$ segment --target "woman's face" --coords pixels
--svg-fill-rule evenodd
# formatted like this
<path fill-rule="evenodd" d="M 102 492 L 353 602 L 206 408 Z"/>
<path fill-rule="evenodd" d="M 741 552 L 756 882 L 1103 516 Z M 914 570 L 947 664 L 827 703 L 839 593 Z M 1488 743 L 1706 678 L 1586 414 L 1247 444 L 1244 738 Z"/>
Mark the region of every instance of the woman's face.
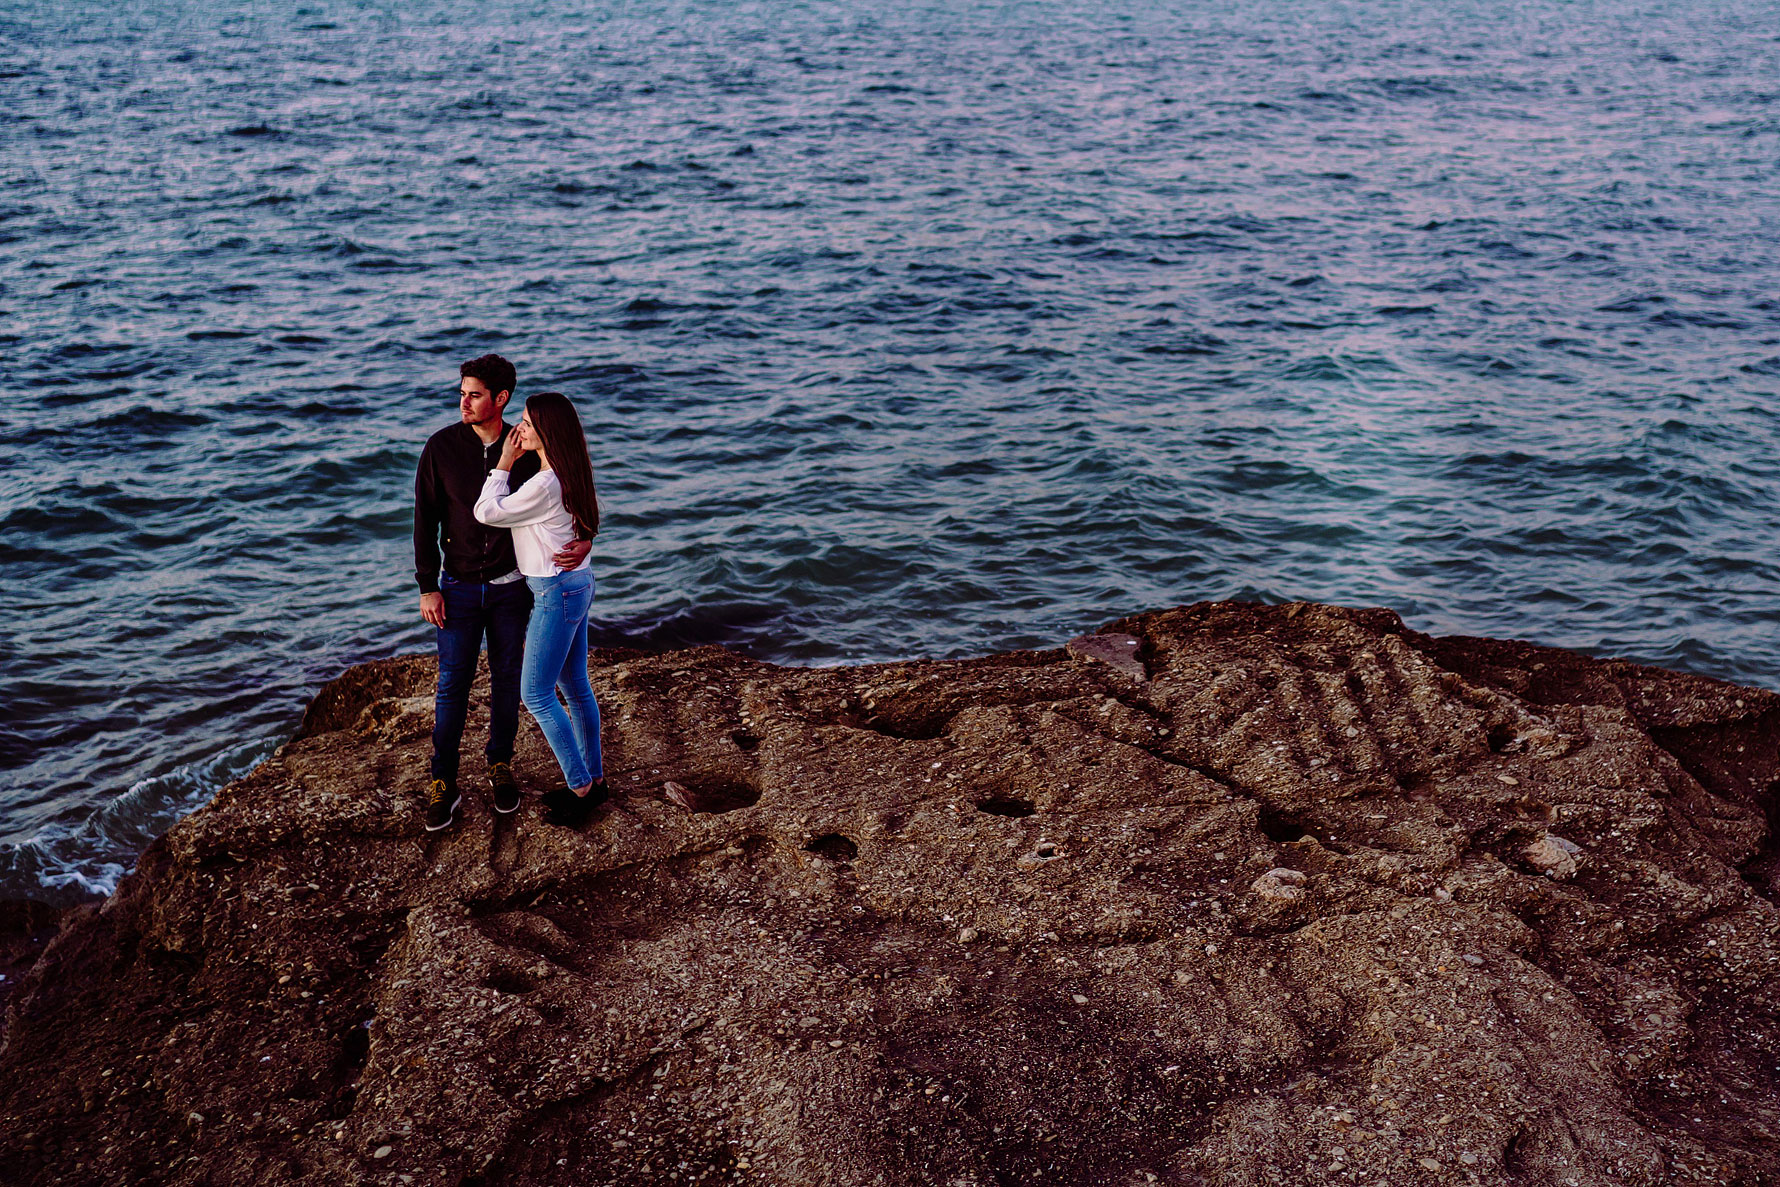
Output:
<path fill-rule="evenodd" d="M 524 450 L 537 450 L 540 446 L 540 442 L 527 412 L 523 414 L 517 428 L 519 444 Z"/>

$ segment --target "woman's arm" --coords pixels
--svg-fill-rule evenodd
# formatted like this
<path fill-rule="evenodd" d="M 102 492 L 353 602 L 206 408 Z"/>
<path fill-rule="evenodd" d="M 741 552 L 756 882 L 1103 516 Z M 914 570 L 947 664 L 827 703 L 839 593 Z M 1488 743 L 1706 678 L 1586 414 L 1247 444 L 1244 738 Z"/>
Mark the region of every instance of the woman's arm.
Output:
<path fill-rule="evenodd" d="M 554 483 L 547 478 L 548 471 L 542 472 L 521 485 L 517 491 L 509 492 L 509 472 L 503 468 L 490 471 L 473 511 L 476 520 L 489 526 L 510 528 L 542 523 L 553 515 L 560 500 L 554 489 Z"/>

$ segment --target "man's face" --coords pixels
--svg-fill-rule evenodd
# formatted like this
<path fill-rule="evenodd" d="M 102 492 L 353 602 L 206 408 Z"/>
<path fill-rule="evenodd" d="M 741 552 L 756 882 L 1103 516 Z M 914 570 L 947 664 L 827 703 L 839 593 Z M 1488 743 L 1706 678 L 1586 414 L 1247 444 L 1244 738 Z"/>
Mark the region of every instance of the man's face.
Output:
<path fill-rule="evenodd" d="M 494 393 L 479 379 L 472 377 L 463 377 L 460 383 L 460 410 L 463 423 L 470 425 L 488 424 L 499 419 L 510 394 L 506 392 Z"/>

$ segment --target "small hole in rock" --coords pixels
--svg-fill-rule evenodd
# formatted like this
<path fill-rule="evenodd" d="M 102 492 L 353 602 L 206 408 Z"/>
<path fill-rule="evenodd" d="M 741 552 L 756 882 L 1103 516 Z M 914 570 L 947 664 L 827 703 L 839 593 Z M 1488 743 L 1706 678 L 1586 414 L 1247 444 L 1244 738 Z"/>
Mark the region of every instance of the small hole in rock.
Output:
<path fill-rule="evenodd" d="M 1015 818 L 1021 818 L 1033 815 L 1036 810 L 1035 806 L 1029 801 L 1008 797 L 994 797 L 977 803 L 978 810 L 990 814 Z"/>
<path fill-rule="evenodd" d="M 1259 813 L 1259 824 L 1262 830 L 1269 838 L 1277 843 L 1286 844 L 1296 842 L 1310 831 L 1293 820 L 1274 811 L 1266 806 L 1262 806 Z"/>
<path fill-rule="evenodd" d="M 671 782 L 664 786 L 664 794 L 670 801 L 691 812 L 720 814 L 752 806 L 762 797 L 760 791 L 737 782 L 702 782 L 690 785 Z"/>
<path fill-rule="evenodd" d="M 1509 753 L 1522 749 L 1522 738 L 1514 727 L 1507 725 L 1499 725 L 1489 730 L 1487 737 L 1489 747 L 1493 753 Z"/>
<path fill-rule="evenodd" d="M 850 862 L 857 857 L 858 849 L 856 843 L 841 834 L 831 833 L 818 837 L 805 846 L 806 850 L 837 862 Z"/>
<path fill-rule="evenodd" d="M 530 978 L 522 974 L 509 970 L 496 970 L 490 974 L 484 983 L 485 987 L 508 995 L 519 995 L 531 992 L 537 987 Z"/>
<path fill-rule="evenodd" d="M 731 739 L 738 748 L 746 752 L 752 752 L 759 746 L 760 740 L 758 736 L 750 732 L 743 730 L 732 733 Z"/>

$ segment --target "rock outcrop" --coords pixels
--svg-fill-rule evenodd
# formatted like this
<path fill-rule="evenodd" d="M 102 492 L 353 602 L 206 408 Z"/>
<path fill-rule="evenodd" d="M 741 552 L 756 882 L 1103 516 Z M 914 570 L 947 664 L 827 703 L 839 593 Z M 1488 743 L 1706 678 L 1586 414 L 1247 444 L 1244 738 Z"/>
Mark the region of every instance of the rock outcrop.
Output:
<path fill-rule="evenodd" d="M 615 799 L 583 832 L 545 824 L 533 802 L 498 820 L 475 790 L 455 832 L 424 834 L 421 799 L 434 666 L 421 657 L 355 668 L 317 696 L 299 738 L 154 844 L 110 901 L 72 914 L 11 997 L 0 1058 L 0 1173 L 14 1183 L 318 1184 L 1546 1184 L 1552 1187 L 1780 1181 L 1780 860 L 1774 838 L 1780 699 L 1768 692 L 1518 643 L 1422 637 L 1384 611 L 1208 604 L 1133 617 L 1108 627 L 1120 640 L 971 660 L 808 670 L 772 667 L 721 649 L 594 656 Z M 528 725 L 517 766 L 537 791 L 551 784 L 552 761 Z"/>

